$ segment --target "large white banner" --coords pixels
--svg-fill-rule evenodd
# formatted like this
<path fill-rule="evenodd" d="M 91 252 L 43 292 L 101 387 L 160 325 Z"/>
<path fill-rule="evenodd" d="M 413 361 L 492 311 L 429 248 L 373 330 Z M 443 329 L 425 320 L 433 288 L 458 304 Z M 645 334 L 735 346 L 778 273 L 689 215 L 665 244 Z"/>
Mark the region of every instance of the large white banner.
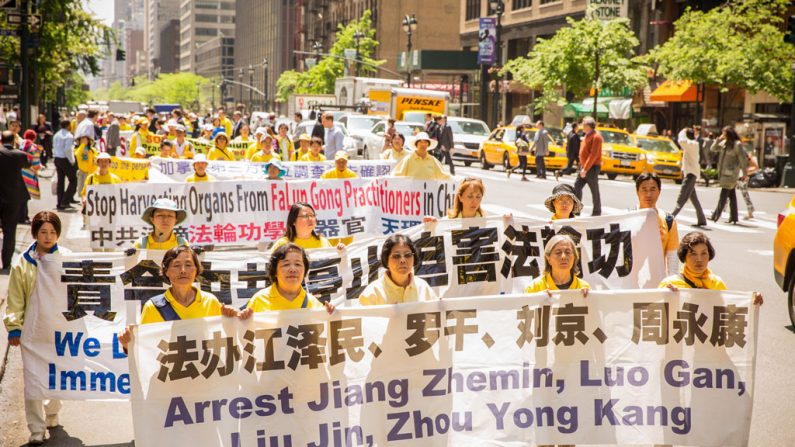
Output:
<path fill-rule="evenodd" d="M 287 215 L 293 203 L 301 201 L 311 204 L 317 212 L 317 232 L 333 238 L 354 235 L 378 235 L 387 234 L 419 224 L 426 215 L 442 217 L 452 205 L 456 187 L 455 181 L 422 181 L 405 178 L 386 177 L 331 180 L 303 180 L 287 181 L 243 180 L 194 183 L 163 183 L 95 185 L 87 187 L 86 206 L 92 248 L 107 248 L 131 246 L 133 242 L 151 231 L 151 226 L 141 221 L 141 215 L 157 198 L 168 197 L 188 212 L 188 219 L 175 230 L 193 244 L 224 246 L 253 246 L 262 241 L 273 241 L 283 236 Z"/>
<path fill-rule="evenodd" d="M 592 292 L 586 299 L 573 290 L 548 298 L 546 294 L 466 298 L 400 305 L 342 309 L 329 317 L 324 310 L 256 314 L 248 321 L 220 317 L 138 326 L 130 350 L 133 416 L 136 446 L 175 446 L 189 439 L 194 446 L 302 445 L 457 446 L 555 444 L 664 444 L 706 446 L 747 446 L 753 395 L 757 309 L 751 305 L 751 293 L 692 290 L 631 290 L 616 292 Z"/>
<path fill-rule="evenodd" d="M 246 178 L 251 179 L 263 179 L 267 176 L 264 170 L 265 163 L 258 163 L 243 160 L 239 161 L 208 161 L 207 173 L 221 180 Z M 150 161 L 150 182 L 184 182 L 187 177 L 193 173 L 192 160 L 152 157 Z M 319 179 L 324 172 L 335 167 L 335 162 L 331 160 L 322 162 L 296 162 L 282 163 L 287 172 L 283 178 L 287 180 L 300 179 Z M 347 167 L 355 172 L 362 178 L 370 178 L 383 177 L 389 175 L 396 162 L 389 160 L 350 160 Z"/>
<path fill-rule="evenodd" d="M 142 303 L 165 290 L 167 286 L 160 272 L 162 251 L 141 251 L 132 257 L 118 253 L 74 253 L 67 255 L 49 255 L 39 262 L 37 281 L 28 309 L 22 335 L 27 398 L 98 399 L 112 398 L 126 399 L 129 394 L 127 363 L 115 336 L 128 323 L 137 322 Z M 655 215 L 645 210 L 621 216 L 586 218 L 542 224 L 520 218 L 506 224 L 500 217 L 464 220 L 446 220 L 401 231 L 413 240 L 422 260 L 415 273 L 426 281 L 445 299 L 471 296 L 520 293 L 544 268 L 543 245 L 553 234 L 565 232 L 579 238 L 583 277 L 596 289 L 655 288 L 663 276 L 662 257 Z M 379 261 L 381 247 L 386 236 L 355 241 L 342 252 L 332 249 L 309 251 L 310 267 L 305 287 L 319 299 L 344 307 L 354 304 L 365 287 L 384 273 Z M 203 273 L 198 279 L 201 289 L 212 293 L 225 303 L 240 307 L 259 290 L 268 286 L 268 253 L 251 251 L 211 252 L 202 255 Z M 621 239 L 621 243 L 613 247 L 610 240 Z"/>

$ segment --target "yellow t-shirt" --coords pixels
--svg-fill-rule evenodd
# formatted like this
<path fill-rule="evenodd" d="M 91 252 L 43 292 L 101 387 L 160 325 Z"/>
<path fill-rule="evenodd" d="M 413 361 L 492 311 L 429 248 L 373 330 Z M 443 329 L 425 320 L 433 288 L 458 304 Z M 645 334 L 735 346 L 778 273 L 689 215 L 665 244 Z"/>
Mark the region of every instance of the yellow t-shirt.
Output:
<path fill-rule="evenodd" d="M 110 172 L 105 175 L 100 175 L 98 171 L 93 173 L 88 175 L 84 184 L 83 188 L 81 192 L 81 197 L 85 197 L 86 193 L 86 189 L 88 185 L 107 184 L 118 184 L 123 182 L 117 175 Z"/>
<path fill-rule="evenodd" d="M 393 176 L 409 177 L 418 180 L 447 180 L 451 179 L 450 175 L 444 172 L 441 164 L 436 158 L 429 154 L 423 159 L 416 152 L 412 152 L 411 154 L 401 160 L 395 167 L 392 173 Z"/>
<path fill-rule="evenodd" d="M 179 244 L 176 234 L 173 231 L 169 239 L 163 242 L 155 242 L 150 233 L 147 237 L 147 244 L 146 249 L 157 250 L 167 250 L 178 246 Z M 141 249 L 141 244 L 139 240 L 134 243 L 134 248 Z M 187 246 L 188 244 L 187 240 L 183 240 L 183 244 Z"/>
<path fill-rule="evenodd" d="M 184 140 L 182 145 L 179 144 L 178 141 L 175 141 L 174 153 L 176 157 L 183 159 L 193 159 L 195 154 L 193 149 L 193 145 L 188 141 Z M 182 155 L 179 154 L 180 150 L 182 151 Z"/>
<path fill-rule="evenodd" d="M 673 220 L 670 230 L 668 228 L 666 220 L 666 213 L 660 210 L 656 210 L 657 212 L 658 223 L 661 241 L 664 255 L 671 251 L 677 251 L 679 244 L 677 220 Z"/>
<path fill-rule="evenodd" d="M 324 305 L 313 296 L 309 294 L 302 288 L 298 296 L 291 301 L 283 297 L 274 284 L 257 292 L 249 301 L 245 307 L 250 308 L 255 312 L 289 310 L 306 308 L 307 309 L 313 309 L 324 308 Z"/>
<path fill-rule="evenodd" d="M 224 128 L 227 135 L 227 136 L 231 137 L 232 133 L 232 130 L 233 126 L 231 120 L 228 119 L 230 118 L 225 117 L 224 118 L 220 120 L 220 126 L 221 124 Z"/>
<path fill-rule="evenodd" d="M 312 237 L 304 239 L 296 237 L 293 243 L 304 249 L 330 248 L 332 246 L 327 238 L 321 235 L 318 239 Z M 275 242 L 271 249 L 274 250 L 281 246 L 286 244 L 290 242 L 286 237 L 282 237 Z"/>
<path fill-rule="evenodd" d="M 268 154 L 263 153 L 261 150 L 253 154 L 249 159 L 252 162 L 266 162 L 270 161 L 274 159 L 278 160 L 279 158 L 278 156 L 272 153 Z"/>
<path fill-rule="evenodd" d="M 298 148 L 298 149 L 294 151 L 292 156 L 291 161 L 301 161 L 302 158 L 308 154 L 310 154 L 310 153 L 307 149 L 307 152 L 301 152 L 300 148 Z"/>
<path fill-rule="evenodd" d="M 543 275 L 538 277 L 525 289 L 525 293 L 534 293 L 546 290 L 560 290 L 557 286 L 552 278 L 550 273 L 546 272 Z M 576 276 L 574 276 L 573 280 L 568 290 L 590 289 L 590 285 L 584 280 Z"/>
<path fill-rule="evenodd" d="M 412 275 L 411 280 L 408 286 L 404 288 L 395 284 L 392 280 L 388 273 L 384 273 L 380 278 L 369 284 L 359 297 L 359 303 L 364 306 L 371 305 L 393 304 L 402 303 L 424 301 L 433 301 L 439 299 L 436 293 L 425 280 Z"/>
<path fill-rule="evenodd" d="M 87 174 L 93 173 L 97 169 L 96 160 L 98 153 L 96 149 L 90 146 L 87 148 L 85 144 L 81 144 L 74 152 L 75 157 L 78 169 Z"/>
<path fill-rule="evenodd" d="M 308 153 L 302 156 L 299 160 L 299 161 L 306 162 L 313 162 L 326 161 L 326 157 L 322 154 L 318 154 L 317 158 L 310 152 L 308 152 Z"/>
<path fill-rule="evenodd" d="M 165 298 L 171 305 L 178 316 L 183 320 L 221 315 L 221 304 L 217 298 L 211 293 L 202 291 L 194 286 L 193 288 L 196 295 L 194 300 L 189 306 L 185 307 L 174 299 L 170 287 L 164 294 Z M 159 323 L 165 321 L 155 305 L 149 300 L 144 304 L 141 317 L 141 324 Z"/>
<path fill-rule="evenodd" d="M 395 151 L 395 150 L 391 148 L 381 153 L 381 160 L 391 160 L 399 162 L 409 155 L 410 151 L 404 149 L 399 152 Z"/>
<path fill-rule="evenodd" d="M 356 178 L 359 176 L 355 172 L 347 168 L 341 172 L 335 167 L 328 170 L 323 173 L 320 178 L 323 179 L 339 179 Z"/>
<path fill-rule="evenodd" d="M 217 147 L 213 147 L 208 154 L 207 159 L 212 161 L 216 160 L 229 161 L 235 161 L 234 155 L 228 148 L 223 150 Z"/>
<path fill-rule="evenodd" d="M 203 176 L 198 176 L 195 172 L 189 176 L 184 180 L 187 182 L 201 182 L 214 181 L 215 179 L 214 177 L 208 174 L 206 174 Z"/>

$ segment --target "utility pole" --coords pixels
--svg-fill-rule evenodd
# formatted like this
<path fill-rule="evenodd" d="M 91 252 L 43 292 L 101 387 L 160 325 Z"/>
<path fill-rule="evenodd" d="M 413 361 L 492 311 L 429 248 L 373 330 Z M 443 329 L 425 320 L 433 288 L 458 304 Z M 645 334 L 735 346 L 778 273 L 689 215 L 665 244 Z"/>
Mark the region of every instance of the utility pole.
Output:
<path fill-rule="evenodd" d="M 264 72 L 264 86 L 263 93 L 264 91 L 263 100 L 263 112 L 269 112 L 269 107 L 268 102 L 269 104 L 268 93 L 268 59 L 264 58 L 262 63 Z"/>
<path fill-rule="evenodd" d="M 793 106 L 791 107 L 790 122 L 787 132 L 790 136 L 789 143 L 789 155 L 788 160 L 782 172 L 780 183 L 780 187 L 795 187 L 795 84 L 793 87 Z M 785 36 L 784 41 L 790 44 L 795 44 L 795 15 L 790 15 L 788 19 L 788 31 Z M 791 63 L 791 68 L 794 79 L 795 77 L 795 63 Z"/>
<path fill-rule="evenodd" d="M 31 91 L 30 86 L 32 81 L 29 52 L 30 52 L 29 45 L 30 35 L 28 22 L 29 0 L 20 0 L 21 7 L 20 44 L 21 82 L 19 87 L 20 109 L 20 113 L 18 117 L 23 133 L 31 124 Z"/>

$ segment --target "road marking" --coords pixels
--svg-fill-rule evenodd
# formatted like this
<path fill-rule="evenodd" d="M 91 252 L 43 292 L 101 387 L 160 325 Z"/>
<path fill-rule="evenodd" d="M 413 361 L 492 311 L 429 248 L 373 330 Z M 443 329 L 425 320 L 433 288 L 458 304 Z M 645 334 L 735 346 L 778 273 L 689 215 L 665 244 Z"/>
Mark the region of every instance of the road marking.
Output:
<path fill-rule="evenodd" d="M 748 250 L 748 252 L 752 253 L 757 254 L 764 257 L 772 257 L 773 255 L 773 250 L 753 250 Z"/>
<path fill-rule="evenodd" d="M 741 225 L 722 224 L 708 221 L 707 229 L 720 230 L 732 233 L 738 233 L 755 234 L 760 232 L 757 229 Z M 701 227 L 696 227 L 697 219 L 694 217 L 684 216 L 680 213 L 676 218 L 677 222 L 681 224 L 686 223 L 688 227 L 697 230 L 704 229 Z"/>
<path fill-rule="evenodd" d="M 88 230 L 82 229 L 82 215 L 78 213 L 71 216 L 71 217 L 67 233 L 67 240 L 84 239 L 89 239 L 89 234 Z"/>
<path fill-rule="evenodd" d="M 503 215 L 509 213 L 513 214 L 513 216 L 517 217 L 540 220 L 548 220 L 548 216 L 541 217 L 522 212 L 523 211 L 516 210 L 506 207 L 494 204 L 482 204 L 482 208 L 490 214 Z"/>

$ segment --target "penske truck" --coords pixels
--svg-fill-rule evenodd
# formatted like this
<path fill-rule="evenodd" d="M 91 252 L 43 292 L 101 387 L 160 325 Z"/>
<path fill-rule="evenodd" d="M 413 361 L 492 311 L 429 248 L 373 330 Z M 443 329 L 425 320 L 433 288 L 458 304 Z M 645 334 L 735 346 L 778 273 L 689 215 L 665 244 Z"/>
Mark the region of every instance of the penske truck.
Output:
<path fill-rule="evenodd" d="M 449 92 L 422 89 L 400 88 L 393 88 L 389 89 L 371 89 L 368 94 L 370 105 L 369 115 L 389 116 L 399 121 L 424 122 L 424 117 L 426 113 L 447 115 L 450 98 Z"/>

